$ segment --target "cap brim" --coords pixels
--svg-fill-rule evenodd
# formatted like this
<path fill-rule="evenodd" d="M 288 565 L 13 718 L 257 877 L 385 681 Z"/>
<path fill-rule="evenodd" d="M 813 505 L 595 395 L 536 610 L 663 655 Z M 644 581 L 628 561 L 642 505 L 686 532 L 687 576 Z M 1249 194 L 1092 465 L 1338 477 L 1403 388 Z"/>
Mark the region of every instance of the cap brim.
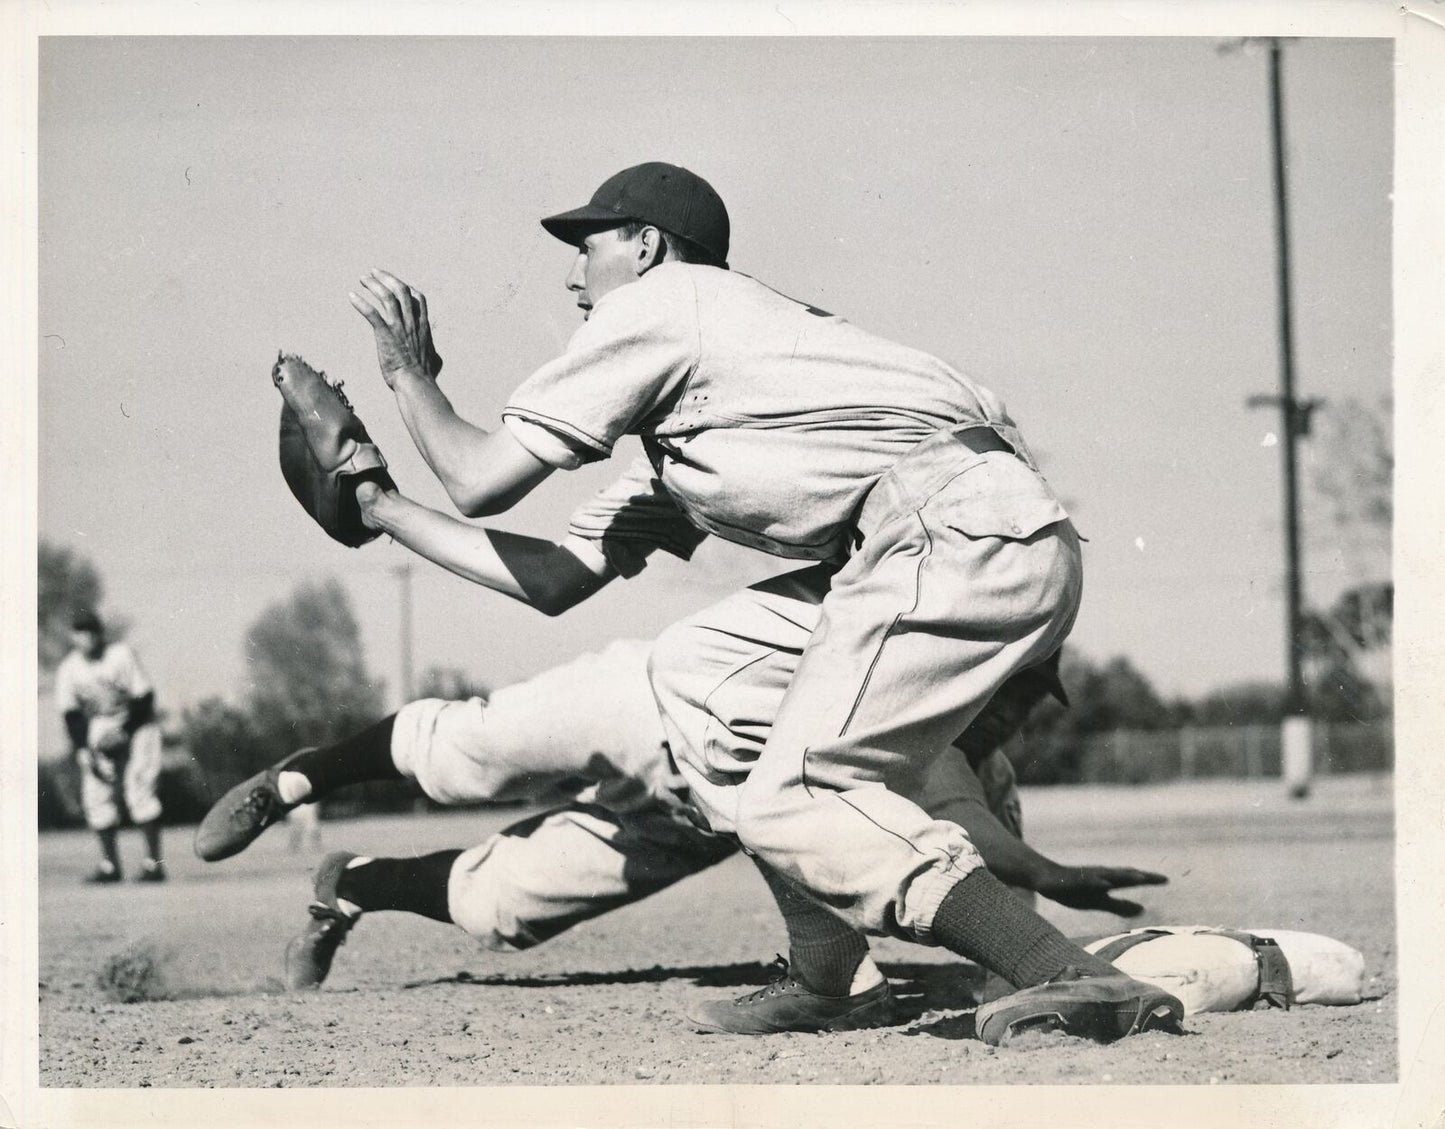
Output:
<path fill-rule="evenodd" d="M 589 204 L 572 210 L 544 218 L 540 222 L 545 230 L 559 240 L 572 245 L 578 244 L 589 234 L 619 226 L 628 221 L 629 217 L 599 206 Z"/>

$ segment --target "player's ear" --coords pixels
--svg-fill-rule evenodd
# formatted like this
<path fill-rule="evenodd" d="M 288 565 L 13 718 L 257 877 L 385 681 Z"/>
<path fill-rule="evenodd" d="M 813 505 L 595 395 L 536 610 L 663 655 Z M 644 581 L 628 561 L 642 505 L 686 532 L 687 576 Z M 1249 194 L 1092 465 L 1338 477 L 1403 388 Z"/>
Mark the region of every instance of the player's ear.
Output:
<path fill-rule="evenodd" d="M 667 245 L 661 230 L 648 224 L 643 227 L 637 241 L 637 263 L 639 276 L 666 260 Z"/>

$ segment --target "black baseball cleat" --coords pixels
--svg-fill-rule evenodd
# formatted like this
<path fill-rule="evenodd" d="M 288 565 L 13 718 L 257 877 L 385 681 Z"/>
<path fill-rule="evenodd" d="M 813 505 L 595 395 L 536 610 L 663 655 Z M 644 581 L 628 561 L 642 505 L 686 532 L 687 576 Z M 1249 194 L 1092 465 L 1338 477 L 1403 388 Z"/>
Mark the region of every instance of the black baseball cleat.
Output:
<path fill-rule="evenodd" d="M 1151 1030 L 1180 1034 L 1184 1007 L 1176 997 L 1151 984 L 1131 978 L 1122 972 L 1112 975 L 1087 973 L 1071 968 L 1047 983 L 1023 989 L 980 1006 L 975 1013 L 976 1030 L 983 1042 L 1000 1047 L 1023 1033 L 1056 1031 L 1105 1043 Z"/>
<path fill-rule="evenodd" d="M 297 758 L 315 749 L 303 748 L 269 768 L 251 777 L 227 791 L 209 810 L 196 831 L 194 842 L 195 853 L 205 861 L 219 861 L 241 852 L 267 828 L 283 819 L 297 805 L 283 802 L 277 790 L 277 779 Z"/>
<path fill-rule="evenodd" d="M 147 860 L 142 864 L 142 868 L 133 881 L 143 883 L 162 883 L 166 881 L 167 875 L 163 862 L 157 860 Z"/>
<path fill-rule="evenodd" d="M 827 996 L 812 992 L 789 974 L 787 962 L 780 956 L 774 963 L 780 974 L 766 987 L 735 999 L 712 1001 L 699 1005 L 686 1013 L 689 1022 L 697 1032 L 760 1035 L 788 1032 L 836 1032 L 890 1025 L 897 1022 L 892 994 L 886 979 L 873 987 L 857 994 L 841 997 Z"/>
<path fill-rule="evenodd" d="M 98 885 L 115 884 L 123 881 L 123 874 L 119 869 L 109 864 L 101 864 L 97 869 L 87 876 L 84 880 L 86 884 Z"/>
<path fill-rule="evenodd" d="M 308 907 L 310 919 L 304 929 L 288 943 L 285 952 L 286 982 L 291 989 L 316 989 L 323 983 L 329 974 L 335 954 L 361 915 L 347 913 L 339 907 L 336 890 L 340 876 L 350 861 L 357 857 L 354 853 L 341 851 L 329 854 L 322 860 L 314 879 L 315 898 Z"/>

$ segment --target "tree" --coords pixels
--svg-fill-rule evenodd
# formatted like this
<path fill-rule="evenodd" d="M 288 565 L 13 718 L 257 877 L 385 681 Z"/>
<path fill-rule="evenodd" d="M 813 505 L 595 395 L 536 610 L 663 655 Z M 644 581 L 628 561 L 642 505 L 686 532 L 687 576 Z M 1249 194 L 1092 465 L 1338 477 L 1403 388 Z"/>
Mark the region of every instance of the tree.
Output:
<path fill-rule="evenodd" d="M 303 746 L 329 744 L 375 723 L 382 714 L 382 684 L 368 675 L 358 627 L 346 590 L 332 579 L 301 584 L 285 599 L 266 608 L 248 630 L 244 646 L 252 683 L 244 701 L 238 705 L 212 697 L 185 712 L 181 737 L 203 775 L 211 801 L 229 787 Z M 401 808 L 411 803 L 417 790 L 410 782 L 389 781 L 353 786 L 328 799 L 328 806 Z"/>
<path fill-rule="evenodd" d="M 103 593 L 103 584 L 98 570 L 88 559 L 71 549 L 42 540 L 38 548 L 38 655 L 41 672 L 52 673 L 70 649 L 70 631 L 73 614 L 81 608 L 98 609 Z"/>
<path fill-rule="evenodd" d="M 1285 715 L 1285 690 L 1281 683 L 1267 681 L 1251 681 L 1232 684 L 1209 692 L 1188 705 L 1189 723 L 1205 726 L 1243 725 L 1259 724 L 1277 725 Z"/>
<path fill-rule="evenodd" d="M 268 746 L 249 713 L 216 697 L 210 697 L 184 711 L 182 723 L 182 741 L 200 772 L 211 798 L 218 796 L 228 787 L 277 759 L 276 749 Z"/>
<path fill-rule="evenodd" d="M 1071 731 L 1079 733 L 1099 733 L 1121 728 L 1151 730 L 1167 725 L 1170 720 L 1170 710 L 1160 698 L 1147 678 L 1124 656 L 1115 656 L 1099 667 L 1071 652 L 1061 674 L 1073 705 L 1064 716 L 1064 723 Z"/>
<path fill-rule="evenodd" d="M 1088 736 L 1118 729 L 1157 729 L 1174 723 L 1176 710 L 1162 701 L 1147 678 L 1121 655 L 1099 665 L 1068 645 L 1063 653 L 1059 675 L 1072 704 L 1067 709 L 1051 699 L 1039 704 L 1008 751 L 1023 782 L 1033 784 L 1072 782 L 1079 780 Z"/>
<path fill-rule="evenodd" d="M 1307 611 L 1302 642 L 1310 669 L 1311 709 L 1318 716 L 1334 719 L 1379 717 L 1388 707 L 1392 683 L 1391 660 L 1393 597 L 1391 566 L 1394 461 L 1391 434 L 1392 400 L 1388 393 L 1372 403 L 1350 398 L 1329 414 L 1313 457 L 1314 503 L 1328 520 L 1328 543 L 1323 547 L 1346 564 L 1348 583 L 1327 608 L 1319 607 Z"/>
<path fill-rule="evenodd" d="M 1342 593 L 1328 611 L 1307 613 L 1303 643 L 1312 671 L 1309 689 L 1312 715 L 1327 720 L 1376 720 L 1388 714 L 1391 679 L 1390 665 L 1393 613 L 1393 584 L 1386 582 L 1361 584 Z"/>
<path fill-rule="evenodd" d="M 1387 393 L 1372 403 L 1348 397 L 1338 407 L 1328 410 L 1311 458 L 1312 507 L 1318 507 L 1327 516 L 1339 540 L 1335 547 L 1344 551 L 1347 561 L 1358 574 L 1377 571 L 1382 563 L 1387 569 L 1390 532 L 1393 524 L 1393 492 L 1394 464 L 1391 429 L 1393 410 L 1392 396 Z"/>
<path fill-rule="evenodd" d="M 278 747 L 326 744 L 375 721 L 381 712 L 382 685 L 369 676 L 364 662 L 359 629 L 345 590 L 337 580 L 300 584 L 287 599 L 267 608 L 247 632 L 245 648 L 253 679 L 248 705 L 257 731 Z"/>

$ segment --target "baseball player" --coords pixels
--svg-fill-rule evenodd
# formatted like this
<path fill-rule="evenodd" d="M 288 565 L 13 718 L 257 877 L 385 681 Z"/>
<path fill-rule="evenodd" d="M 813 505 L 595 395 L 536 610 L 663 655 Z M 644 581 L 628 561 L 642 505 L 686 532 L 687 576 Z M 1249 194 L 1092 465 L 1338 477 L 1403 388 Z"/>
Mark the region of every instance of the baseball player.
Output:
<path fill-rule="evenodd" d="M 73 752 L 81 768 L 81 803 L 88 826 L 98 835 L 101 863 L 87 881 L 104 884 L 121 882 L 123 876 L 117 840 L 123 809 L 143 834 L 147 854 L 136 880 L 161 883 L 166 877 L 161 848 L 161 805 L 155 792 L 161 764 L 162 741 L 155 715 L 154 691 L 131 648 L 123 642 L 108 642 L 101 620 L 93 611 L 81 610 L 72 618 L 72 649 L 61 662 L 56 673 L 55 696 Z"/>
<path fill-rule="evenodd" d="M 573 801 L 515 824 L 475 848 L 415 858 L 376 859 L 335 851 L 317 871 L 308 927 L 287 947 L 287 976 L 292 987 L 316 987 L 327 977 L 335 952 L 365 910 L 408 910 L 460 926 L 490 949 L 509 952 L 534 946 L 587 919 L 641 899 L 736 852 L 736 843 L 693 826 L 672 794 L 677 782 L 645 671 L 650 643 L 622 641 L 479 700 L 410 702 L 391 720 L 390 774 L 414 778 L 428 795 L 446 804 L 535 797 L 588 785 Z M 996 744 L 1014 733 L 1036 701 L 1060 689 L 1051 666 L 1011 679 L 949 753 L 939 757 L 922 779 L 921 803 L 965 827 L 992 869 L 1004 880 L 1075 906 L 1134 916 L 1142 907 L 1111 896 L 1117 887 L 1164 881 L 1162 876 L 1128 868 L 1059 866 L 1022 843 L 1018 798 L 1011 766 Z M 218 803 L 197 834 L 203 850 L 240 849 L 262 831 L 253 814 L 264 807 L 268 822 L 281 819 L 301 775 L 309 797 L 378 771 L 367 750 L 373 736 L 365 732 L 330 749 L 303 751 L 240 785 Z M 759 1031 L 836 1029 L 890 1020 L 892 997 L 861 936 L 834 915 L 784 900 L 791 962 L 789 981 L 803 980 L 832 946 L 857 951 L 860 977 L 878 985 L 871 1006 L 833 1018 L 791 1013 L 786 991 L 772 985 L 770 1016 L 748 1009 Z M 692 1018 L 700 1030 L 714 1030 L 708 1007 Z"/>
<path fill-rule="evenodd" d="M 388 479 L 358 478 L 353 497 L 365 524 L 459 574 L 556 615 L 618 576 L 633 576 L 657 548 L 686 558 L 707 533 L 815 565 L 749 588 L 664 632 L 651 652 L 651 682 L 690 802 L 713 831 L 733 836 L 760 861 L 771 886 L 829 906 L 860 930 L 939 945 L 986 966 L 1022 989 L 979 1012 L 980 1035 L 991 1043 L 1038 1022 L 1101 1038 L 1179 1027 L 1181 1002 L 1087 953 L 1006 892 L 957 823 L 933 818 L 908 796 L 919 775 L 1010 677 L 1055 653 L 1073 625 L 1083 585 L 1079 538 L 999 398 L 939 359 L 883 339 L 726 268 L 730 225 L 724 203 L 702 178 L 671 164 L 647 163 L 609 177 L 584 206 L 543 219 L 545 229 L 577 250 L 567 283 L 585 317 L 563 355 L 541 367 L 511 395 L 500 426 L 488 432 L 459 417 L 441 389 L 424 296 L 392 275 L 374 270 L 349 297 L 373 329 L 381 371 L 417 448 L 461 512 L 474 518 L 508 511 L 553 472 L 608 457 L 622 435 L 640 435 L 646 455 L 576 515 L 562 543 L 474 529 L 469 541 L 447 532 L 449 520 L 402 497 Z M 850 954 L 809 983 L 819 1009 L 859 995 Z"/>

